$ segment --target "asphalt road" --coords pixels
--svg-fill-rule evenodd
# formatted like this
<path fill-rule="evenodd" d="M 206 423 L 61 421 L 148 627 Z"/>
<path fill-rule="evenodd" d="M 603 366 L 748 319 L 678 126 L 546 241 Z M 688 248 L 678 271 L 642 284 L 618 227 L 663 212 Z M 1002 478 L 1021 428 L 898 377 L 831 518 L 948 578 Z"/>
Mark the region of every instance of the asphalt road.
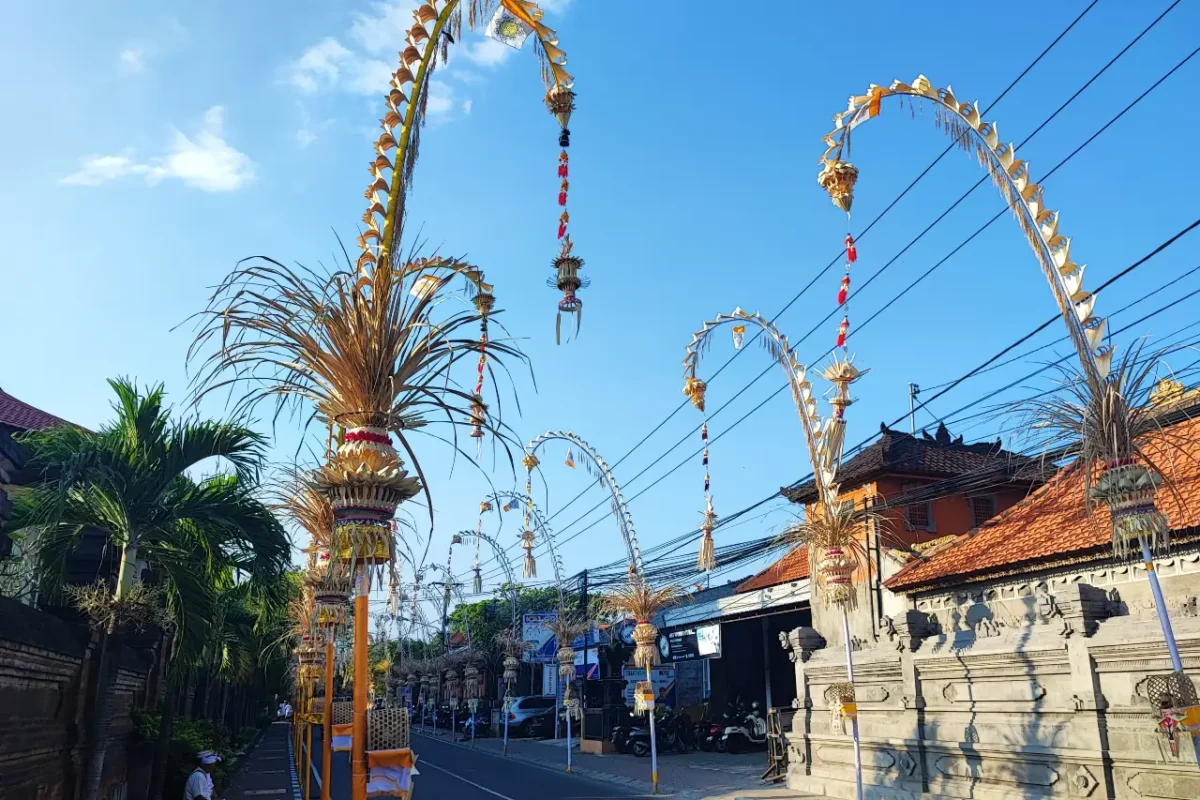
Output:
<path fill-rule="evenodd" d="M 414 800 L 607 800 L 611 798 L 651 798 L 625 787 L 551 770 L 477 750 L 471 750 L 436 739 L 414 735 L 413 746 L 418 757 L 417 768 L 419 773 L 414 782 Z M 333 753 L 332 800 L 350 800 L 348 752 Z M 320 759 L 319 728 L 314 728 L 314 760 L 319 774 Z M 316 779 L 312 784 L 312 798 L 321 797 Z"/>
<path fill-rule="evenodd" d="M 472 751 L 443 741 L 422 736 L 414 736 L 413 742 L 418 758 L 417 768 L 420 774 L 416 780 L 414 800 L 604 800 L 608 798 L 647 798 L 652 796 L 635 792 L 625 787 L 591 780 L 580 776 L 551 770 L 476 750 Z"/>

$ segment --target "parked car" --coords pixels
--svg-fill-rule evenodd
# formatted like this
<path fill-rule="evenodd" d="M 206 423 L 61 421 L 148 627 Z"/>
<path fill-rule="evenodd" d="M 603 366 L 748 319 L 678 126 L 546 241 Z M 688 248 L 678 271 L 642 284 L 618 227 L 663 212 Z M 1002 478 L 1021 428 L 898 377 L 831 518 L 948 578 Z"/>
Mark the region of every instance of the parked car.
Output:
<path fill-rule="evenodd" d="M 509 712 L 508 723 L 510 736 L 521 737 L 546 737 L 553 734 L 556 701 L 555 697 L 526 696 L 514 698 Z"/>

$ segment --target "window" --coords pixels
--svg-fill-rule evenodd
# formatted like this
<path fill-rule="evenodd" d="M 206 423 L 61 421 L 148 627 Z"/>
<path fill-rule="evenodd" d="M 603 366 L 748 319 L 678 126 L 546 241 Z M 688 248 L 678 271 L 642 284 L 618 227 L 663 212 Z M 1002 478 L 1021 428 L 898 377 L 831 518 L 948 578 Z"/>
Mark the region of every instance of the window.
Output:
<path fill-rule="evenodd" d="M 909 530 L 916 530 L 935 531 L 931 502 L 915 502 L 904 505 L 904 515 L 906 526 Z M 902 495 L 917 492 L 922 489 L 923 483 L 904 484 L 901 488 Z"/>
<path fill-rule="evenodd" d="M 916 529 L 929 529 L 931 526 L 930 504 L 926 503 L 913 503 L 905 506 L 905 516 L 908 527 Z"/>
<path fill-rule="evenodd" d="M 523 699 L 520 705 L 522 709 L 534 709 L 549 708 L 555 706 L 555 699 L 552 697 L 528 697 Z"/>
<path fill-rule="evenodd" d="M 995 516 L 995 499 L 991 496 L 976 496 L 970 498 L 971 507 L 973 519 L 973 526 L 978 527 L 988 520 Z"/>

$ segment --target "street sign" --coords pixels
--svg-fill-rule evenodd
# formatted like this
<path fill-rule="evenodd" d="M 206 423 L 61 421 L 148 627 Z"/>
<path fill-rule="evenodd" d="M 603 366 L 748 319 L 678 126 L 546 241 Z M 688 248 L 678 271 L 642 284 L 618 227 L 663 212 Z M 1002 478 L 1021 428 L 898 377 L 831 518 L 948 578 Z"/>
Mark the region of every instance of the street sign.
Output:
<path fill-rule="evenodd" d="M 674 665 L 661 665 L 650 669 L 654 696 L 659 704 L 676 707 L 676 678 Z M 646 668 L 626 666 L 622 670 L 622 677 L 626 682 L 624 697 L 625 704 L 631 708 L 635 706 L 635 690 L 638 682 L 646 680 Z"/>
<path fill-rule="evenodd" d="M 719 622 L 668 631 L 659 636 L 659 649 L 663 660 L 669 662 L 685 661 L 702 658 L 719 658 L 721 654 L 721 635 Z"/>
<path fill-rule="evenodd" d="M 527 643 L 523 658 L 527 663 L 554 663 L 557 646 L 557 641 L 550 626 L 557 620 L 557 612 L 524 614 L 522 625 L 522 640 Z"/>

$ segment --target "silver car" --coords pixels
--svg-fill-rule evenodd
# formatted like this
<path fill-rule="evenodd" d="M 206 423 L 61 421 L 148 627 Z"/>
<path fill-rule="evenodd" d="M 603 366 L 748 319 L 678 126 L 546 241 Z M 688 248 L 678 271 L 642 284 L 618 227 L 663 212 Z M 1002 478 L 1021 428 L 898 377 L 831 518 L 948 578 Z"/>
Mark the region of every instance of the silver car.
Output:
<path fill-rule="evenodd" d="M 510 736 L 523 737 L 531 737 L 546 736 L 548 731 L 552 733 L 556 701 L 555 697 L 532 696 L 514 697 L 508 718 Z"/>

